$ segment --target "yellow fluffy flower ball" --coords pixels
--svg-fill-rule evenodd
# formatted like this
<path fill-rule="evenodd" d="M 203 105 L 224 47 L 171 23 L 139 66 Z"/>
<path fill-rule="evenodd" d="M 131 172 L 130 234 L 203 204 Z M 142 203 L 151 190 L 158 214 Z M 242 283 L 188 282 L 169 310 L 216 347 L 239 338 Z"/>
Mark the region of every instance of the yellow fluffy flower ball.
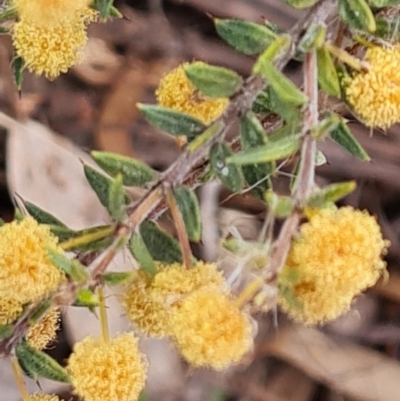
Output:
<path fill-rule="evenodd" d="M 38 25 L 46 26 L 54 24 L 57 24 L 64 19 L 73 17 L 77 11 L 87 8 L 92 2 L 92 0 L 73 0 L 75 1 L 67 0 L 12 0 L 12 3 L 20 17 L 25 18 Z"/>
<path fill-rule="evenodd" d="M 71 382 L 75 389 L 77 395 L 86 401 L 133 401 L 137 400 L 144 386 L 146 378 L 147 364 L 143 356 L 138 349 L 138 341 L 131 333 L 125 333 L 107 341 L 100 339 L 94 339 L 89 337 L 80 342 L 75 344 L 73 352 L 69 359 L 68 366 L 68 370 L 71 376 Z"/>
<path fill-rule="evenodd" d="M 60 401 L 59 397 L 53 394 L 40 393 L 36 393 L 29 396 L 29 398 L 25 401 Z"/>
<path fill-rule="evenodd" d="M 22 304 L 11 297 L 0 297 L 0 325 L 4 325 L 9 324 L 16 320 L 18 316 L 22 313 L 23 309 Z"/>
<path fill-rule="evenodd" d="M 39 322 L 31 326 L 28 331 L 26 337 L 29 344 L 33 347 L 39 350 L 46 348 L 51 342 L 55 340 L 57 335 L 57 331 L 59 327 L 60 314 L 58 308 L 52 308 Z"/>
<path fill-rule="evenodd" d="M 380 228 L 375 218 L 365 212 L 348 207 L 343 207 L 339 209 L 323 209 L 310 214 L 309 221 L 301 226 L 300 235 L 294 240 L 284 268 L 280 274 L 279 281 L 280 294 L 278 300 L 281 308 L 297 321 L 309 324 L 316 324 L 335 319 L 348 310 L 354 297 L 369 287 L 373 286 L 381 275 L 386 265 L 381 257 L 385 254 L 389 243 L 383 239 Z"/>
<path fill-rule="evenodd" d="M 187 76 L 184 69 L 190 63 L 183 63 L 166 75 L 161 81 L 156 93 L 157 100 L 159 104 L 177 111 L 186 113 L 198 119 L 204 123 L 208 124 L 220 116 L 228 104 L 229 100 L 225 98 L 215 99 L 207 97 L 199 92 L 190 81 Z"/>
<path fill-rule="evenodd" d="M 48 79 L 54 79 L 62 73 L 67 72 L 69 68 L 78 62 L 87 41 L 87 37 L 86 28 L 88 23 L 95 20 L 97 13 L 89 7 L 76 13 L 70 18 L 64 18 L 62 22 L 50 25 L 42 25 L 34 23 L 25 17 L 21 17 L 19 21 L 15 24 L 12 31 L 13 43 L 18 56 L 22 57 L 27 66 L 30 71 L 40 75 L 44 74 Z"/>
<path fill-rule="evenodd" d="M 364 58 L 368 63 L 368 71 L 358 73 L 346 83 L 346 96 L 349 103 L 367 126 L 372 127 L 378 127 L 385 129 L 400 121 L 400 72 L 399 68 L 400 58 L 400 44 L 388 48 L 377 46 L 368 49 Z"/>
<path fill-rule="evenodd" d="M 231 299 L 224 293 L 210 289 L 201 289 L 190 294 L 172 314 L 172 321 L 173 337 L 179 350 L 184 358 L 192 365 L 196 367 L 210 367 L 217 370 L 221 370 L 240 361 L 246 352 L 252 348 L 252 326 L 249 318 L 245 313 L 241 312 Z"/>
<path fill-rule="evenodd" d="M 187 269 L 183 264 L 175 263 L 171 265 L 159 265 L 158 272 L 153 278 L 152 287 L 152 294 L 156 297 L 171 305 L 178 301 L 186 295 L 191 293 L 196 290 L 206 286 L 214 286 L 222 288 L 225 283 L 224 277 L 215 264 L 200 262 L 196 263 L 191 269 Z"/>
<path fill-rule="evenodd" d="M 12 298 L 16 301 L 22 304 L 36 300 L 46 295 L 57 288 L 64 276 L 57 267 L 53 265 L 47 256 L 46 248 L 56 248 L 58 240 L 50 231 L 48 226 L 38 224 L 33 218 L 28 217 L 20 221 L 15 221 L 5 224 L 0 227 L 0 298 Z"/>
<path fill-rule="evenodd" d="M 152 278 L 145 273 L 140 272 L 136 278 L 129 284 L 124 293 L 122 299 L 122 306 L 123 306 L 128 318 L 136 325 L 138 329 L 149 337 L 160 338 L 169 334 L 169 314 L 163 303 L 153 297 L 151 293 L 151 284 Z"/>
<path fill-rule="evenodd" d="M 126 312 L 127 316 L 138 328 L 142 332 L 151 337 L 159 338 L 170 334 L 170 320 L 171 308 L 178 306 L 182 299 L 188 294 L 203 287 L 212 286 L 222 288 L 225 282 L 221 272 L 218 271 L 215 264 L 208 264 L 199 262 L 190 269 L 179 263 L 168 265 L 157 263 L 157 274 L 152 277 L 141 271 L 136 278 L 129 284 L 122 298 L 122 304 Z"/>

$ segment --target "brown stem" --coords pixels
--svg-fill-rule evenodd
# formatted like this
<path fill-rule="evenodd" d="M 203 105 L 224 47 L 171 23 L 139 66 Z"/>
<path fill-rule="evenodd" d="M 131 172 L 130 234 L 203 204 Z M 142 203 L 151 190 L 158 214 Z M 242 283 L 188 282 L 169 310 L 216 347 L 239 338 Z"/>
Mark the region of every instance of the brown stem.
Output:
<path fill-rule="evenodd" d="M 303 129 L 304 137 L 301 151 L 301 155 L 298 179 L 296 188 L 294 194 L 296 202 L 301 206 L 313 188 L 314 185 L 315 173 L 316 143 L 310 134 L 310 129 L 318 124 L 319 113 L 318 112 L 318 78 L 316 50 L 313 50 L 305 55 L 304 68 L 304 91 L 310 100 L 304 113 L 304 124 Z"/>
<path fill-rule="evenodd" d="M 283 267 L 290 249 L 291 241 L 294 234 L 298 226 L 300 219 L 300 215 L 296 212 L 289 216 L 286 220 L 274 245 L 272 253 L 270 265 L 268 271 L 268 275 L 267 279 L 271 282 L 275 281 L 279 272 Z"/>
<path fill-rule="evenodd" d="M 310 100 L 304 113 L 304 126 L 303 130 L 304 136 L 301 152 L 301 157 L 298 180 L 294 195 L 297 205 L 301 207 L 314 186 L 316 145 L 315 141 L 310 134 L 310 129 L 318 123 L 319 114 L 318 111 L 318 89 L 316 52 L 313 50 L 305 55 L 304 66 L 304 91 Z M 287 218 L 281 230 L 279 237 L 274 245 L 274 249 L 271 258 L 270 267 L 268 271 L 270 275 L 269 279 L 272 281 L 276 280 L 277 275 L 284 265 L 290 249 L 291 241 L 300 221 L 300 215 L 297 209 L 293 214 Z"/>
<path fill-rule="evenodd" d="M 167 202 L 170 209 L 178 236 L 182 252 L 184 264 L 188 270 L 192 267 L 192 261 L 191 263 L 192 256 L 189 239 L 187 233 L 184 221 L 173 193 L 171 186 L 166 184 L 164 187 Z"/>

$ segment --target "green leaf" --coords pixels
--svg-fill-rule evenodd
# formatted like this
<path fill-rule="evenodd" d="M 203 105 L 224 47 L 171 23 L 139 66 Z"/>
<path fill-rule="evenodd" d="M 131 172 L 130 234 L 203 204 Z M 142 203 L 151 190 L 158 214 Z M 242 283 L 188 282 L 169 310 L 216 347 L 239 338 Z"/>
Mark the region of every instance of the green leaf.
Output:
<path fill-rule="evenodd" d="M 210 163 L 212 171 L 217 177 L 221 180 L 222 184 L 234 192 L 239 192 L 243 189 L 244 185 L 244 178 L 242 170 L 234 164 L 226 162 L 229 157 L 233 154 L 229 147 L 224 143 L 215 143 L 211 149 L 210 154 Z"/>
<path fill-rule="evenodd" d="M 327 160 L 325 156 L 321 151 L 317 149 L 316 153 L 315 154 L 315 163 L 316 167 L 322 166 L 323 165 L 327 163 Z"/>
<path fill-rule="evenodd" d="M 123 185 L 128 186 L 134 186 L 145 187 L 150 182 L 156 179 L 157 173 L 145 164 L 136 160 L 135 159 L 110 152 L 92 151 L 91 154 L 96 163 L 106 172 L 112 177 L 116 178 L 118 174 L 121 174 L 123 179 Z"/>
<path fill-rule="evenodd" d="M 49 213 L 43 210 L 37 206 L 27 201 L 24 201 L 24 205 L 26 208 L 30 216 L 32 216 L 38 223 L 43 224 L 52 225 L 67 228 L 64 223 L 63 223 L 55 217 Z"/>
<path fill-rule="evenodd" d="M 17 12 L 16 8 L 11 6 L 12 7 L 8 7 L 0 12 L 0 22 L 3 22 L 8 20 L 13 19 L 17 16 Z"/>
<path fill-rule="evenodd" d="M 317 191 L 310 195 L 306 202 L 306 207 L 311 208 L 317 207 L 318 208 L 324 207 L 324 206 L 338 201 L 346 196 L 355 190 L 356 186 L 356 181 L 348 181 L 344 182 L 331 184 L 321 189 L 318 189 Z"/>
<path fill-rule="evenodd" d="M 269 104 L 271 111 L 279 116 L 286 122 L 288 126 L 294 127 L 299 125 L 302 121 L 303 115 L 299 108 L 292 104 L 286 103 L 276 92 L 270 84 L 267 89 L 269 96 Z"/>
<path fill-rule="evenodd" d="M 111 272 L 105 273 L 102 275 L 102 279 L 104 283 L 111 287 L 123 284 L 131 280 L 135 273 L 134 271 L 129 271 L 131 272 Z"/>
<path fill-rule="evenodd" d="M 269 104 L 269 93 L 267 89 L 266 89 L 259 93 L 259 94 L 254 101 L 252 107 L 252 111 L 257 114 L 260 114 L 265 115 L 271 113 L 272 111 Z"/>
<path fill-rule="evenodd" d="M 377 29 L 374 34 L 375 36 L 396 42 L 400 40 L 400 30 L 398 25 L 399 23 L 399 17 L 391 18 L 390 17 L 386 18 L 378 17 L 377 15 L 376 19 Z"/>
<path fill-rule="evenodd" d="M 268 47 L 277 36 L 274 32 L 265 26 L 237 19 L 214 19 L 216 29 L 219 35 L 230 45 L 240 52 L 249 55 L 261 53 L 266 47 Z"/>
<path fill-rule="evenodd" d="M 99 11 L 102 18 L 107 19 L 111 14 L 113 6 L 113 1 L 115 0 L 94 0 L 92 7 L 96 10 Z"/>
<path fill-rule="evenodd" d="M 19 358 L 18 359 L 18 354 L 16 354 L 18 361 L 19 365 L 21 368 L 25 375 L 36 382 L 38 382 L 38 380 L 39 378 L 37 373 L 33 371 L 30 371 L 29 368 L 24 361 Z"/>
<path fill-rule="evenodd" d="M 140 233 L 149 252 L 153 259 L 167 264 L 178 263 L 182 263 L 182 255 L 179 242 L 165 232 L 159 229 L 155 223 L 150 221 L 144 221 L 140 226 Z"/>
<path fill-rule="evenodd" d="M 267 140 L 266 134 L 264 129 L 262 125 L 258 119 L 253 112 L 247 112 L 240 120 L 240 134 L 242 149 L 245 150 L 256 147 L 261 146 L 266 144 Z"/>
<path fill-rule="evenodd" d="M 62 242 L 76 235 L 76 232 L 72 230 L 67 227 L 61 227 L 57 225 L 50 225 L 49 227 L 53 235 L 56 235 L 54 236 L 58 237 L 59 241 Z"/>
<path fill-rule="evenodd" d="M 331 56 L 329 52 L 326 48 L 322 47 L 317 50 L 318 81 L 320 88 L 325 92 L 330 95 L 335 97 L 340 98 L 341 94 L 341 90 L 338 76 L 337 71 Z"/>
<path fill-rule="evenodd" d="M 293 137 L 293 136 L 298 137 L 298 132 L 301 132 L 301 127 L 300 127 L 298 122 L 297 121 L 293 124 L 291 124 L 287 123 L 281 127 L 275 130 L 268 135 L 269 142 L 274 142 L 279 140 L 283 140 L 284 138 Z"/>
<path fill-rule="evenodd" d="M 114 180 L 111 184 L 109 191 L 109 197 L 108 208 L 110 215 L 115 221 L 122 222 L 127 216 L 124 202 L 126 194 L 123 185 L 122 176 L 120 173 Z"/>
<path fill-rule="evenodd" d="M 231 70 L 221 67 L 209 65 L 203 62 L 193 62 L 184 67 L 187 76 L 194 86 L 201 92 L 207 96 L 214 98 L 223 98 L 232 96 L 240 90 L 243 80 L 237 73 Z"/>
<path fill-rule="evenodd" d="M 12 70 L 15 83 L 18 91 L 20 92 L 22 88 L 23 80 L 23 72 L 25 68 L 26 65 L 24 59 L 21 57 L 17 56 L 13 58 L 12 65 Z"/>
<path fill-rule="evenodd" d="M 298 47 L 300 51 L 304 52 L 308 52 L 312 50 L 320 48 L 323 45 L 326 33 L 327 26 L 316 23 L 312 23 L 307 29 L 306 33 L 305 33 L 300 42 Z"/>
<path fill-rule="evenodd" d="M 52 305 L 52 303 L 50 299 L 45 299 L 37 306 L 35 308 L 33 312 L 29 318 L 29 324 L 31 325 L 35 324 L 48 312 Z"/>
<path fill-rule="evenodd" d="M 291 135 L 272 141 L 270 140 L 266 145 L 238 153 L 228 158 L 226 162 L 241 165 L 250 165 L 256 163 L 261 163 L 270 162 L 286 158 L 292 155 L 299 149 L 301 141 L 299 135 Z"/>
<path fill-rule="evenodd" d="M 144 242 L 140 232 L 135 232 L 131 237 L 129 244 L 129 248 L 133 256 L 139 264 L 140 268 L 144 270 L 152 276 L 153 276 L 157 273 L 157 269 L 154 262 L 152 257 Z"/>
<path fill-rule="evenodd" d="M 6 325 L 0 325 L 0 340 L 4 339 L 12 335 L 14 329 L 13 325 L 9 324 L 4 324 Z"/>
<path fill-rule="evenodd" d="M 47 255 L 51 262 L 58 268 L 63 272 L 68 275 L 70 275 L 71 271 L 71 259 L 70 259 L 63 254 L 62 254 L 55 250 L 51 248 L 47 248 Z"/>
<path fill-rule="evenodd" d="M 188 143 L 187 150 L 189 152 L 193 152 L 195 151 L 205 144 L 212 138 L 217 135 L 225 128 L 225 124 L 220 120 L 217 120 L 211 124 L 202 134 L 197 137 L 189 144 Z"/>
<path fill-rule="evenodd" d="M 337 128 L 330 133 L 330 138 L 342 147 L 351 154 L 356 157 L 363 161 L 371 161 L 369 156 L 355 137 L 352 133 L 344 119 L 343 118 Z"/>
<path fill-rule="evenodd" d="M 280 196 L 272 191 L 267 191 L 264 196 L 264 198 L 267 203 L 272 214 L 276 217 L 281 218 L 285 218 L 289 216 L 293 211 L 295 206 L 294 201 L 291 197 L 287 196 Z"/>
<path fill-rule="evenodd" d="M 391 6 L 399 5 L 400 4 L 400 0 L 367 0 L 370 6 L 377 8 L 383 8 Z"/>
<path fill-rule="evenodd" d="M 119 19 L 123 18 L 123 14 L 115 7 L 112 4 L 109 11 L 109 12 L 110 17 L 117 18 L 121 18 Z"/>
<path fill-rule="evenodd" d="M 191 189 L 181 186 L 179 186 L 174 189 L 174 197 L 176 201 L 182 216 L 186 229 L 188 236 L 190 240 L 195 242 L 199 242 L 201 238 L 202 229 L 202 225 L 200 213 L 200 209 L 197 197 Z"/>
<path fill-rule="evenodd" d="M 97 240 L 89 241 L 84 243 L 80 243 L 70 248 L 68 248 L 68 251 L 76 251 L 91 252 L 95 252 L 103 250 L 113 244 L 113 238 L 114 237 L 110 236 L 105 238 Z"/>
<path fill-rule="evenodd" d="M 96 193 L 102 205 L 105 206 L 111 213 L 110 206 L 110 191 L 114 180 L 102 174 L 95 169 L 85 164 L 84 169 L 85 175 L 89 183 L 93 189 Z M 129 196 L 125 193 L 124 200 L 125 204 L 129 204 L 130 200 Z"/>
<path fill-rule="evenodd" d="M 187 114 L 183 113 L 161 106 L 142 104 L 138 103 L 137 106 L 145 118 L 149 122 L 154 126 L 172 135 L 180 136 L 182 135 L 187 136 L 190 141 L 198 135 L 203 132 L 206 126 L 199 120 Z"/>
<path fill-rule="evenodd" d="M 267 142 L 267 138 L 264 129 L 254 113 L 249 112 L 240 119 L 240 135 L 242 147 L 244 151 L 262 146 Z M 242 168 L 244 176 L 248 184 L 252 186 L 259 183 L 253 190 L 258 197 L 262 198 L 263 194 L 266 189 L 270 188 L 271 184 L 270 180 L 265 178 L 271 175 L 274 170 L 274 163 L 261 163 L 259 164 L 247 165 Z"/>
<path fill-rule="evenodd" d="M 254 72 L 263 74 L 276 93 L 283 101 L 297 106 L 301 106 L 305 104 L 308 100 L 307 96 L 290 80 L 276 68 L 273 65 L 269 60 L 263 60 L 258 64 L 259 68 Z"/>
<path fill-rule="evenodd" d="M 91 290 L 86 288 L 83 288 L 78 291 L 77 295 L 73 304 L 73 306 L 81 307 L 85 307 L 89 308 L 89 310 L 93 311 L 95 307 L 99 306 L 99 300 L 97 294 L 96 294 L 92 291 Z"/>
<path fill-rule="evenodd" d="M 313 138 L 317 140 L 322 139 L 327 135 L 328 135 L 332 132 L 337 129 L 339 125 L 342 121 L 342 119 L 339 115 L 335 113 L 329 112 L 318 124 L 311 129 L 311 134 Z"/>
<path fill-rule="evenodd" d="M 280 58 L 290 49 L 291 43 L 291 38 L 288 34 L 284 34 L 277 36 L 275 39 L 258 58 L 256 62 L 253 67 L 253 73 L 257 74 L 259 73 L 263 74 L 264 63 L 272 63 Z"/>
<path fill-rule="evenodd" d="M 365 30 L 372 33 L 376 31 L 377 27 L 373 12 L 365 0 L 339 0 L 339 14 L 342 20 L 351 27 L 357 29 Z"/>
<path fill-rule="evenodd" d="M 70 382 L 70 378 L 65 369 L 52 358 L 43 352 L 35 349 L 26 342 L 22 342 L 16 346 L 16 354 L 18 359 L 26 368 L 29 373 L 52 380 L 66 383 Z"/>
<path fill-rule="evenodd" d="M 260 163 L 262 164 L 246 165 L 242 166 L 243 173 L 247 183 L 251 186 L 254 193 L 259 199 L 263 199 L 263 195 L 264 191 L 271 188 L 272 184 L 271 177 L 275 170 L 275 163 Z"/>
<path fill-rule="evenodd" d="M 298 125 L 302 120 L 302 114 L 298 107 L 287 103 L 282 100 L 270 84 L 265 90 L 260 93 L 253 104 L 252 109 L 255 113 L 260 114 L 265 114 L 272 113 L 276 114 L 282 118 L 286 122 L 292 125 Z"/>
<path fill-rule="evenodd" d="M 302 9 L 310 7 L 316 4 L 319 0 L 283 0 L 284 2 L 288 4 L 294 8 L 298 9 Z"/>
<path fill-rule="evenodd" d="M 110 225 L 106 225 L 104 226 L 98 226 L 78 231 L 66 230 L 62 227 L 52 226 L 51 229 L 54 234 L 60 238 L 60 246 L 65 250 L 74 251 L 79 250 L 84 251 L 93 250 L 97 250 L 99 244 L 111 243 L 113 239 L 114 227 Z"/>
<path fill-rule="evenodd" d="M 88 279 L 88 274 L 85 268 L 79 261 L 74 259 L 70 259 L 63 254 L 53 249 L 49 248 L 47 250 L 47 255 L 53 264 L 57 267 L 74 281 L 78 283 L 83 283 Z"/>

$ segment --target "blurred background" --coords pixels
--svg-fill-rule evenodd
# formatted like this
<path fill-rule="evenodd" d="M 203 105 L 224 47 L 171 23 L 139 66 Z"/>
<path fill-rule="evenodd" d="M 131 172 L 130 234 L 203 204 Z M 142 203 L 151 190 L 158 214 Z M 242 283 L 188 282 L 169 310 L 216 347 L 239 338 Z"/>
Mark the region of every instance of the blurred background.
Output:
<path fill-rule="evenodd" d="M 183 61 L 200 60 L 234 69 L 244 76 L 249 76 L 253 60 L 234 51 L 218 38 L 210 17 L 239 18 L 257 22 L 267 19 L 288 30 L 301 15 L 278 0 L 116 0 L 115 4 L 125 19 L 90 26 L 88 43 L 81 63 L 53 82 L 25 72 L 22 96 L 16 91 L 10 67 L 12 52 L 10 37 L 0 36 L 0 216 L 7 221 L 13 218 L 14 201 L 21 197 L 51 212 L 71 227 L 77 229 L 106 222 L 107 215 L 84 180 L 81 161 L 89 162 L 88 152 L 94 148 L 138 158 L 161 172 L 176 159 L 180 149 L 175 139 L 154 129 L 141 118 L 135 103 L 154 103 L 154 92 L 162 76 Z M 192 370 L 182 362 L 169 342 L 144 340 L 141 345 L 150 358 L 149 380 L 142 400 L 179 401 L 400 401 L 400 271 L 400 134 L 398 126 L 386 133 L 370 132 L 344 112 L 351 121 L 350 127 L 372 158 L 370 163 L 358 161 L 327 140 L 319 145 L 328 162 L 317 170 L 319 184 L 354 179 L 358 182 L 358 189 L 343 202 L 369 211 L 378 217 L 385 236 L 392 244 L 387 258 L 390 277 L 385 286 L 381 283 L 357 300 L 349 314 L 321 329 L 298 327 L 278 315 L 276 325 L 274 313 L 256 316 L 258 329 L 255 351 L 238 366 L 223 373 Z M 211 184 L 199 191 L 206 229 L 216 224 L 221 231 L 236 227 L 244 239 L 256 239 L 265 215 L 265 205 L 249 195 L 233 195 Z M 98 333 L 97 319 L 70 308 L 64 314 L 59 341 L 48 351 L 63 364 L 70 353 L 72 344 L 84 335 Z M 1 360 L 0 365 L 1 400 L 15 401 L 19 399 L 8 362 Z M 109 296 L 112 332 L 118 332 L 129 328 L 113 296 Z M 301 82 L 301 65 L 292 61 L 285 71 L 297 82 Z M 45 381 L 42 387 L 57 392 L 67 400 L 72 397 L 68 389 Z M 195 250 L 202 258 L 213 259 L 218 251 L 205 242 L 204 247 Z M 114 263 L 115 268 L 129 267 L 129 259 L 123 254 Z M 35 383 L 29 382 L 30 389 L 37 389 Z M 167 219 L 163 225 L 173 227 Z"/>

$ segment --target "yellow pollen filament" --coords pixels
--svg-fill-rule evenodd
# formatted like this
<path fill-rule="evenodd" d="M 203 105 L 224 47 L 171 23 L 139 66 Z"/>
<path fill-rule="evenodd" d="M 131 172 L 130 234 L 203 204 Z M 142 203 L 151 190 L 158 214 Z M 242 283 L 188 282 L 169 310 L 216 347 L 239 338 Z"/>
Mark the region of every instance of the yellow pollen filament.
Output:
<path fill-rule="evenodd" d="M 400 44 L 387 48 L 376 46 L 367 50 L 365 58 L 369 66 L 367 71 L 357 73 L 345 83 L 346 87 L 345 91 L 347 100 L 354 110 L 365 124 L 370 127 L 377 127 L 385 129 L 400 121 L 400 71 L 399 67 L 400 59 Z"/>

